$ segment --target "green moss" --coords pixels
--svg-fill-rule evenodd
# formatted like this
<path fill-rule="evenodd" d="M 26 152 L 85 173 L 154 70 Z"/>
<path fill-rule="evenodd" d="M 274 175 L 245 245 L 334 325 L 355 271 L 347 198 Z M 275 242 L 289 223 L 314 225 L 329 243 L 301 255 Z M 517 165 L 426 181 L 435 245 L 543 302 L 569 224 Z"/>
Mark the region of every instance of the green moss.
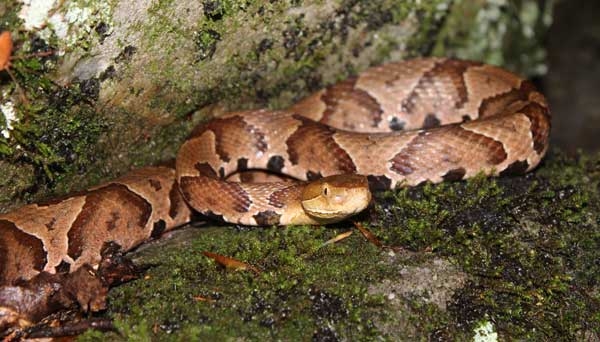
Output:
<path fill-rule="evenodd" d="M 502 334 L 519 339 L 570 336 L 574 338 L 580 334 L 584 322 L 589 325 L 586 329 L 598 329 L 600 322 L 592 313 L 598 311 L 599 299 L 587 294 L 586 286 L 598 286 L 598 267 L 590 264 L 600 256 L 597 248 L 599 243 L 598 210 L 597 179 L 590 179 L 589 168 L 597 164 L 597 159 L 583 158 L 584 161 L 575 162 L 554 154 L 536 174 L 521 178 L 505 179 L 490 179 L 476 178 L 465 183 L 454 183 L 435 186 L 428 185 L 400 191 L 392 195 L 393 200 L 380 208 L 381 225 L 387 228 L 380 233 L 389 243 L 402 245 L 417 250 L 429 249 L 453 260 L 472 276 L 472 280 L 457 295 L 450 309 L 458 320 L 457 325 L 471 325 L 486 315 L 493 318 Z M 402 222 L 396 227 L 390 222 Z"/>
<path fill-rule="evenodd" d="M 555 154 L 535 175 L 522 178 L 491 180 L 480 178 L 464 183 L 429 185 L 382 194 L 369 227 L 387 244 L 405 248 L 393 256 L 372 246 L 357 234 L 337 244 L 319 248 L 323 242 L 348 227 L 239 230 L 229 228 L 203 232 L 186 246 L 169 249 L 150 259 L 149 277 L 113 290 L 108 315 L 115 318 L 123 339 L 303 338 L 308 335 L 316 338 L 369 339 L 380 335 L 391 338 L 470 338 L 474 327 L 489 319 L 497 324 L 496 331 L 510 339 L 576 338 L 599 328 L 598 261 L 600 234 L 598 230 L 597 159 L 588 157 L 575 161 Z M 112 113 L 96 112 L 94 90 L 99 80 L 60 88 L 44 76 L 53 59 L 31 58 L 15 62 L 14 70 L 31 103 L 16 106 L 20 120 L 11 139 L 0 138 L 0 153 L 3 159 L 30 163 L 5 168 L 12 184 L 7 198 L 31 188 L 34 178 L 40 188 L 51 187 L 64 191 L 92 168 L 84 182 L 93 182 L 107 172 L 117 173 L 133 165 L 144 165 L 174 156 L 178 144 L 201 115 L 189 119 L 197 109 L 220 101 L 233 109 L 260 106 L 283 107 L 307 93 L 372 64 L 399 57 L 397 47 L 409 44 L 400 56 L 434 53 L 480 59 L 507 65 L 513 61 L 538 74 L 542 55 L 535 44 L 546 24 L 549 9 L 536 7 L 532 1 L 505 2 L 428 1 L 411 2 L 383 1 L 375 4 L 343 0 L 332 12 L 321 16 L 294 7 L 297 2 L 205 1 L 191 31 L 173 8 L 174 1 L 153 1 L 148 22 L 135 24 L 144 37 L 133 49 L 122 46 L 144 62 L 143 78 L 124 90 L 133 104 L 139 95 L 139 107 L 108 109 Z M 429 303 L 426 295 L 403 295 L 397 307 L 386 296 L 390 291 L 371 292 L 371 285 L 398 279 L 398 268 L 407 265 L 429 269 L 433 257 L 456 264 L 470 279 L 450 298 L 448 309 Z M 204 249 L 245 260 L 264 270 L 260 275 L 222 270 L 201 254 Z M 15 8 L 10 7 L 2 21 L 10 27 L 19 27 Z M 115 78 L 132 79 L 140 70 L 129 70 L 125 62 Z M 32 37 L 16 35 L 16 41 L 26 52 Z M 84 339 L 111 339 L 117 336 L 88 333 Z M 3 92 L 12 93 L 15 85 L 3 77 Z M 116 166 L 110 162 L 123 154 L 127 160 Z M 263 35 L 250 35 L 258 28 L 265 28 Z M 508 19 L 497 14 L 505 10 L 512 14 Z M 500 41 L 502 48 L 489 43 Z M 146 107 L 157 116 L 147 115 Z"/>
<path fill-rule="evenodd" d="M 18 2 L 9 2 L 11 1 L 3 3 L 3 11 L 0 15 L 0 31 L 4 31 L 16 26 L 20 24 L 20 20 L 17 15 L 19 10 L 21 6 Z"/>
<path fill-rule="evenodd" d="M 146 278 L 118 288 L 111 293 L 111 315 L 120 321 L 122 337 L 125 341 L 139 334 L 138 330 L 132 331 L 130 326 L 145 331 L 153 330 L 152 338 L 175 340 L 197 338 L 210 340 L 235 337 L 268 338 L 277 336 L 294 339 L 307 339 L 307 331 L 319 338 L 331 334 L 348 337 L 357 336 L 374 336 L 375 332 L 372 320 L 379 316 L 377 309 L 383 304 L 381 296 L 367 294 L 367 286 L 370 281 L 385 275 L 377 261 L 380 251 L 356 234 L 343 244 L 320 246 L 323 242 L 344 230 L 303 227 L 286 229 L 256 229 L 240 232 L 230 228 L 207 230 L 183 249 L 179 247 L 166 250 L 154 259 L 149 259 L 148 263 L 164 265 L 149 270 Z M 246 261 L 262 270 L 258 275 L 248 272 L 224 271 L 212 260 L 202 255 L 202 251 L 210 251 Z M 361 262 L 347 263 L 348 256 L 360 258 Z"/>
<path fill-rule="evenodd" d="M 147 262 L 157 265 L 148 272 L 149 277 L 113 290 L 108 315 L 115 318 L 123 339 L 306 338 L 370 339 L 379 336 L 399 338 L 471 337 L 470 328 L 489 318 L 498 323 L 497 331 L 511 338 L 577 337 L 580 331 L 598 329 L 598 298 L 592 295 L 598 283 L 598 242 L 596 185 L 594 160 L 576 162 L 557 156 L 546 167 L 530 178 L 503 180 L 476 179 L 465 183 L 430 185 L 383 194 L 370 227 L 384 242 L 412 252 L 395 262 L 356 234 L 340 243 L 319 248 L 322 243 L 347 227 L 243 230 L 225 229 L 204 232 L 186 247 L 167 250 Z M 144 165 L 174 156 L 178 143 L 192 127 L 191 112 L 208 104 L 223 102 L 236 109 L 264 105 L 283 107 L 305 94 L 365 67 L 389 59 L 404 42 L 390 26 L 418 20 L 419 24 L 409 38 L 407 55 L 429 53 L 447 10 L 455 14 L 444 25 L 446 35 L 437 40 L 436 52 L 446 54 L 463 49 L 446 45 L 448 39 L 461 42 L 461 32 L 467 32 L 464 51 L 480 51 L 483 59 L 495 61 L 499 50 L 466 42 L 489 42 L 500 36 L 493 23 L 476 30 L 455 7 L 466 3 L 439 0 L 414 3 L 387 1 L 371 4 L 345 0 L 332 13 L 321 17 L 298 11 L 288 11 L 289 3 L 276 3 L 220 1 L 204 2 L 204 13 L 194 20 L 196 30 L 186 30 L 181 17 L 173 14 L 171 1 L 152 2 L 150 23 L 136 25 L 144 39 L 133 49 L 123 46 L 123 51 L 134 51 L 145 62 L 144 79 L 126 89 L 152 112 L 166 113 L 154 127 L 144 119 L 144 108 L 110 108 L 111 114 L 94 112 L 96 79 L 61 89 L 44 76 L 48 62 L 35 58 L 15 62 L 14 70 L 31 103 L 17 106 L 20 121 L 9 141 L 0 137 L 0 152 L 5 159 L 31 161 L 10 189 L 25 190 L 34 178 L 40 186 L 66 190 L 75 178 L 100 164 L 116 173 L 131 164 Z M 370 286 L 398 278 L 398 266 L 412 265 L 428 269 L 432 257 L 448 259 L 467 273 L 470 281 L 459 288 L 446 309 L 427 302 L 427 294 L 401 296 L 398 308 L 386 297 L 389 291 L 373 292 Z M 223 271 L 201 254 L 204 249 L 245 260 L 264 270 L 260 275 Z M 540 14 L 524 2 L 519 21 L 539 22 Z M 114 168 L 107 152 L 126 153 L 126 161 Z M 127 79 L 140 72 L 123 66 L 115 77 Z M 475 3 L 471 13 L 486 13 L 499 6 L 489 4 L 486 11 L 478 12 L 483 3 Z M 83 339 L 111 339 L 117 336 L 90 333 Z M 106 169 L 88 174 L 86 182 L 94 182 Z M 266 27 L 264 36 L 249 36 L 258 27 Z M 126 147 L 99 143 L 103 140 L 117 144 L 117 135 Z M 3 90 L 14 91 L 14 85 L 5 79 Z M 15 15 L 10 14 L 10 25 L 18 26 Z M 32 40 L 24 36 L 16 38 L 19 43 Z"/>
<path fill-rule="evenodd" d="M 221 38 L 220 34 L 216 31 L 211 29 L 203 29 L 195 33 L 194 41 L 198 52 L 197 61 L 204 60 L 204 59 L 211 58 L 215 52 L 217 43 Z"/>
<path fill-rule="evenodd" d="M 598 286 L 600 282 L 600 269 L 596 262 L 600 257 L 599 197 L 596 190 L 600 180 L 600 157 L 584 156 L 575 160 L 553 152 L 538 171 L 527 176 L 493 179 L 478 177 L 468 181 L 422 186 L 378 194 L 376 206 L 361 219 L 386 244 L 395 248 L 381 250 L 365 240 L 358 232 L 335 244 L 322 246 L 323 242 L 351 228 L 347 225 L 325 228 L 298 227 L 253 229 L 225 227 L 189 231 L 169 246 L 140 252 L 137 256 L 152 266 L 143 278 L 112 290 L 108 315 L 116 319 L 123 341 L 138 336 L 158 340 L 205 339 L 318 339 L 331 338 L 359 340 L 379 338 L 400 339 L 470 339 L 481 322 L 493 322 L 492 329 L 505 339 L 578 339 L 600 329 Z M 226 270 L 202 254 L 203 250 L 230 256 L 258 267 L 261 273 Z M 97 333 L 83 336 L 82 340 L 99 338 Z M 109 333 L 102 338 L 110 341 L 118 336 Z"/>
<path fill-rule="evenodd" d="M 101 133 L 106 127 L 91 107 L 97 96 L 97 86 L 92 82 L 74 83 L 70 86 L 62 87 L 56 84 L 45 75 L 53 66 L 54 56 L 43 57 L 19 58 L 13 61 L 11 70 L 17 82 L 11 81 L 3 87 L 5 94 L 14 93 L 12 104 L 16 119 L 12 124 L 12 129 L 9 133 L 9 137 L 0 137 L 0 154 L 4 160 L 13 162 L 27 169 L 28 165 L 32 165 L 36 184 L 40 189 L 50 184 L 54 186 L 80 173 L 100 156 L 94 147 Z M 51 49 L 38 40 L 35 46 L 42 51 Z M 22 182 L 18 174 L 10 183 Z M 24 55 L 26 51 L 18 51 L 17 56 Z M 30 175 L 22 173 L 28 180 Z M 19 40 L 27 37 L 17 36 Z M 21 42 L 16 39 L 16 45 Z"/>
<path fill-rule="evenodd" d="M 352 31 L 361 29 L 370 32 L 401 23 L 409 16 L 420 15 L 430 21 L 440 21 L 439 11 L 431 11 L 445 1 L 422 2 L 417 6 L 394 1 L 385 1 L 377 4 L 359 3 L 352 1 L 343 2 L 335 12 L 317 18 L 309 11 L 289 12 L 289 4 L 254 2 L 205 1 L 202 5 L 203 12 L 196 19 L 196 30 L 182 33 L 174 19 L 173 8 L 158 2 L 151 9 L 155 20 L 139 29 L 145 34 L 142 50 L 163 49 L 166 55 L 178 56 L 174 63 L 162 60 L 149 60 L 150 78 L 160 82 L 161 93 L 152 97 L 158 108 L 176 107 L 173 102 L 202 106 L 218 101 L 233 109 L 248 108 L 259 106 L 283 107 L 306 94 L 356 71 L 351 62 L 345 65 L 346 70 L 331 77 L 323 78 L 321 69 L 328 59 L 352 45 L 354 55 L 360 55 L 366 45 L 374 45 L 379 52 L 371 64 L 386 60 L 398 45 L 398 37 L 383 33 L 383 39 L 366 40 L 362 37 L 352 35 Z M 201 80 L 191 83 L 188 75 L 200 73 L 204 75 Z M 191 93 L 185 99 L 166 95 Z M 256 33 L 256 27 L 264 27 L 264 37 Z M 215 64 L 213 56 L 224 59 L 224 63 Z M 264 70 L 271 65 L 277 65 L 277 70 Z M 186 55 L 181 55 L 174 51 L 185 51 Z M 166 78 L 173 80 L 168 83 L 162 82 Z M 289 15 L 280 16 L 283 10 Z M 308 2 L 305 8 L 312 8 Z M 187 47 L 194 47 L 190 52 Z"/>

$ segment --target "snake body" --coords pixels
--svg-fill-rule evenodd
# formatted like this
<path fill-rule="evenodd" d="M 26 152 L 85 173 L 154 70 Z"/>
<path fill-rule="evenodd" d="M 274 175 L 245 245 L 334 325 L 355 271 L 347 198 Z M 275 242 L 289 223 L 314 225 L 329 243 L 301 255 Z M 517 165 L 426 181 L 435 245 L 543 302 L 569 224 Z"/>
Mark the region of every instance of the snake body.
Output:
<path fill-rule="evenodd" d="M 301 215 L 290 214 L 281 199 L 287 196 L 298 198 L 298 187 L 280 183 L 250 184 L 221 181 L 229 174 L 250 169 L 261 169 L 284 174 L 303 180 L 311 180 L 338 174 L 358 174 L 367 176 L 372 187 L 393 188 L 399 184 L 411 186 L 427 181 L 436 182 L 461 179 L 482 172 L 489 174 L 523 173 L 536 166 L 546 151 L 549 128 L 549 114 L 544 97 L 527 81 L 499 68 L 472 62 L 430 58 L 390 64 L 369 69 L 356 78 L 349 79 L 318 92 L 283 111 L 258 110 L 232 113 L 197 127 L 180 149 L 177 159 L 177 177 L 184 198 L 195 209 L 205 214 L 218 215 L 227 221 L 252 225 L 272 224 L 315 223 L 309 216 L 295 222 Z M 217 200 L 214 193 L 221 193 Z"/>
<path fill-rule="evenodd" d="M 357 76 L 328 87 L 281 111 L 260 110 L 233 112 L 198 126 L 180 149 L 176 161 L 176 170 L 164 167 L 151 167 L 135 171 L 119 179 L 60 200 L 29 205 L 0 216 L 0 328 L 38 319 L 11 291 L 20 284 L 47 274 L 70 274 L 84 266 L 97 267 L 107 243 L 115 243 L 126 251 L 159 234 L 187 222 L 192 213 L 186 204 L 206 215 L 217 216 L 228 222 L 256 225 L 284 225 L 298 223 L 325 223 L 341 219 L 330 215 L 334 211 L 349 215 L 364 208 L 370 199 L 367 183 L 373 188 L 390 188 L 466 178 L 481 172 L 491 175 L 520 174 L 533 169 L 547 151 L 550 117 L 546 99 L 530 82 L 500 68 L 480 63 L 449 59 L 424 58 L 373 67 Z M 226 180 L 233 173 L 255 169 L 284 174 L 301 180 L 297 182 L 246 183 Z M 77 298 L 82 308 L 90 305 L 81 298 Z M 357 174 L 362 176 L 335 176 L 340 174 Z"/>

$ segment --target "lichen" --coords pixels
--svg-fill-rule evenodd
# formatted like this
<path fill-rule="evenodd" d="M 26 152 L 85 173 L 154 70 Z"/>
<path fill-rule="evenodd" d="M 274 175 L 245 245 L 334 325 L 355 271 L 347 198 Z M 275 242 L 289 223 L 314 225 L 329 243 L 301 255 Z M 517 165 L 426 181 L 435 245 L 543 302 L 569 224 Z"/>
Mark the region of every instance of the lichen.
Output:
<path fill-rule="evenodd" d="M 23 20 L 23 27 L 28 31 L 35 32 L 43 39 L 47 41 L 54 40 L 58 54 L 62 54 L 66 51 L 71 51 L 81 49 L 85 50 L 95 43 L 98 36 L 91 33 L 102 23 L 105 25 L 111 22 L 113 1 L 82 0 L 65 2 L 53 0 L 26 0 L 19 12 L 19 18 Z"/>
<path fill-rule="evenodd" d="M 14 108 L 14 104 L 10 100 L 0 104 L 0 111 L 3 115 L 4 122 L 0 122 L 0 127 L 1 131 L 0 132 L 5 139 L 8 139 L 10 136 L 10 131 L 14 128 L 13 124 L 17 121 L 17 119 Z M 7 149 L 2 151 L 4 154 L 8 153 Z M 7 147 L 5 142 L 2 146 L 5 146 L 6 149 Z"/>
<path fill-rule="evenodd" d="M 476 327 L 475 332 L 473 339 L 473 342 L 496 342 L 498 339 L 498 334 L 494 331 L 494 327 L 491 321 L 483 321 Z"/>
<path fill-rule="evenodd" d="M 459 58 L 477 60 L 497 65 L 501 65 L 525 75 L 534 76 L 544 75 L 547 69 L 545 48 L 537 43 L 543 40 L 551 22 L 554 0 L 547 1 L 527 0 L 498 0 L 488 1 L 478 0 L 476 1 L 458 1 L 453 4 L 448 19 L 435 39 L 435 45 L 433 49 L 433 55 L 444 56 L 452 55 Z"/>

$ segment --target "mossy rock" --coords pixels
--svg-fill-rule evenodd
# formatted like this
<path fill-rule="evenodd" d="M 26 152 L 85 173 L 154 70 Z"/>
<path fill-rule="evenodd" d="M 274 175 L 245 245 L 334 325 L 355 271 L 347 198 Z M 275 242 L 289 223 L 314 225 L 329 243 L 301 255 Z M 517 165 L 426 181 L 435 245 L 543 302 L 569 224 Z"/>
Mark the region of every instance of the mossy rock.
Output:
<path fill-rule="evenodd" d="M 179 145 L 195 124 L 227 110 L 262 107 L 281 108 L 320 88 L 382 62 L 426 55 L 454 56 L 496 63 L 527 75 L 539 74 L 544 65 L 543 50 L 539 45 L 549 21 L 551 2 L 540 3 L 535 0 L 508 2 L 432 0 L 416 1 L 350 1 L 333 2 L 288 0 L 275 2 L 222 0 L 190 1 L 79 1 L 59 2 L 42 14 L 16 0 L 0 4 L 0 30 L 11 30 L 15 46 L 12 70 L 22 92 L 5 72 L 0 72 L 0 158 L 0 173 L 13 175 L 0 184 L 0 213 L 22 204 L 84 188 L 124 173 L 134 167 L 152 164 L 173 158 Z"/>
<path fill-rule="evenodd" d="M 488 179 L 481 176 L 471 180 L 434 185 L 430 184 L 377 194 L 377 204 L 357 219 L 388 247 L 378 248 L 348 223 L 327 227 L 250 228 L 240 227 L 187 228 L 168 239 L 132 254 L 139 264 L 151 265 L 142 278 L 113 289 L 110 294 L 110 307 L 104 316 L 115 319 L 120 335 L 89 332 L 80 340 L 230 340 L 234 339 L 331 340 L 470 340 L 482 329 L 505 340 L 594 340 L 600 330 L 600 268 L 597 262 L 600 257 L 599 197 L 600 157 L 580 156 L 572 159 L 554 151 L 535 172 L 523 177 Z M 204 251 L 225 255 L 258 267 L 260 273 L 224 269 L 204 255 Z M 351 236 L 334 244 L 324 244 L 327 240 L 350 230 L 354 231 Z"/>

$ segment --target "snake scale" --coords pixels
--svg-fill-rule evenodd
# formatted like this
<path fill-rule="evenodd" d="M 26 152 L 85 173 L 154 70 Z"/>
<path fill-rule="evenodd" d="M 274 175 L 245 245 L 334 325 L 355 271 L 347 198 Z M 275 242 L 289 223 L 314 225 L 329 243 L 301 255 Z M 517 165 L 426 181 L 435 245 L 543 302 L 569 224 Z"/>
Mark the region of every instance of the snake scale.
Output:
<path fill-rule="evenodd" d="M 168 167 L 150 167 L 134 171 L 118 179 L 63 199 L 28 205 L 0 216 L 0 327 L 31 324 L 43 314 L 31 309 L 36 299 L 26 300 L 22 284 L 47 277 L 72 274 L 85 267 L 92 270 L 98 266 L 108 242 L 126 251 L 190 220 L 193 210 L 231 222 L 252 225 L 318 224 L 334 221 L 362 210 L 370 200 L 369 188 L 390 188 L 468 178 L 480 172 L 492 175 L 521 174 L 534 168 L 546 152 L 551 118 L 545 98 L 530 82 L 500 68 L 476 62 L 436 58 L 422 58 L 373 67 L 358 75 L 317 92 L 283 111 L 255 110 L 230 113 L 198 126 L 180 148 L 176 161 L 176 170 Z M 225 180 L 230 174 L 248 170 L 261 170 L 288 175 L 301 181 L 253 183 Z M 93 310 L 103 305 L 92 305 L 93 297 L 76 299 L 82 307 Z"/>

